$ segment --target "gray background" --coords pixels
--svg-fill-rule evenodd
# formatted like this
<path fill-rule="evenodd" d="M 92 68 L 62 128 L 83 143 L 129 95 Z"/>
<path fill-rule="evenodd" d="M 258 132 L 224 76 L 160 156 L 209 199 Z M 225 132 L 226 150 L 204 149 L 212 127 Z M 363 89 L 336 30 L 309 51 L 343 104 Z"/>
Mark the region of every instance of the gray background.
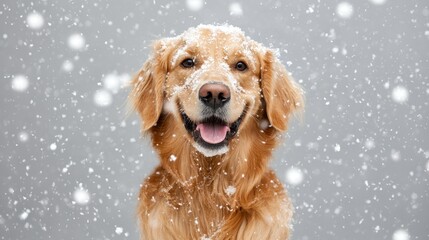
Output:
<path fill-rule="evenodd" d="M 429 63 L 429 2 L 425 0 L 388 0 L 380 6 L 369 0 L 346 0 L 354 9 L 349 19 L 335 12 L 340 1 L 293 0 L 285 1 L 234 1 L 241 6 L 242 14 L 230 15 L 230 1 L 209 1 L 198 11 L 190 10 L 185 1 L 59 1 L 27 1 L 3 0 L 0 5 L 0 77 L 0 239 L 138 239 L 138 229 L 135 219 L 135 209 L 139 185 L 158 162 L 149 144 L 139 133 L 139 121 L 136 115 L 126 116 L 127 88 L 102 90 L 105 95 L 112 96 L 112 104 L 102 107 L 93 100 L 95 92 L 110 87 L 104 81 L 107 77 L 114 80 L 138 70 L 145 60 L 152 40 L 181 33 L 184 29 L 203 23 L 229 23 L 239 27 L 255 40 L 279 50 L 282 60 L 306 91 L 306 108 L 302 122 L 293 121 L 282 146 L 277 150 L 272 164 L 293 199 L 295 210 L 293 239 L 429 239 L 429 133 L 428 129 Z M 27 16 L 35 10 L 45 18 L 43 28 L 36 30 L 27 26 Z M 81 33 L 87 46 L 81 50 L 73 50 L 68 45 L 68 37 L 75 33 Z M 16 75 L 26 75 L 30 86 L 23 92 L 18 92 L 11 87 Z M 293 167 L 301 170 L 303 181 L 297 184 L 286 180 L 286 172 Z M 73 195 L 76 189 L 82 189 L 90 195 L 89 203 L 77 204 Z M 409 93 L 407 101 L 395 101 L 392 94 L 397 86 Z M 73 64 L 73 70 L 65 71 L 62 66 L 66 60 Z"/>

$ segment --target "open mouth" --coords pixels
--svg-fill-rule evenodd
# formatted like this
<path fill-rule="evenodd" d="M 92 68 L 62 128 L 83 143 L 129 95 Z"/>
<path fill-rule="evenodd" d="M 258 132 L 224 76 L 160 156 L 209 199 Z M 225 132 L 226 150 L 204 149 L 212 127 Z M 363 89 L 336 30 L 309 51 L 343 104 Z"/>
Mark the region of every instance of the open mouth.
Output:
<path fill-rule="evenodd" d="M 186 129 L 191 135 L 196 143 L 205 148 L 213 150 L 225 147 L 230 139 L 232 139 L 237 133 L 240 125 L 244 116 L 244 111 L 242 115 L 234 122 L 229 124 L 223 120 L 218 117 L 214 116 L 209 117 L 199 122 L 194 122 L 188 117 L 184 111 L 181 111 L 181 115 Z"/>

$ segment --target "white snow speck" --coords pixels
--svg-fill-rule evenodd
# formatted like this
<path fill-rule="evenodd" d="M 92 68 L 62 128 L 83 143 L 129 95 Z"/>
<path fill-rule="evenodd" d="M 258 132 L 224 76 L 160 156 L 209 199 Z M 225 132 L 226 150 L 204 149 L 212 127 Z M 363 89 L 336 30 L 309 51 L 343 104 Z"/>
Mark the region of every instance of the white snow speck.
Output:
<path fill-rule="evenodd" d="M 241 4 L 237 2 L 234 2 L 229 5 L 229 11 L 231 16 L 242 16 L 243 14 L 243 12 Z"/>
<path fill-rule="evenodd" d="M 429 159 L 426 164 L 426 171 L 429 172 Z"/>
<path fill-rule="evenodd" d="M 346 2 L 342 2 L 338 4 L 336 8 L 336 12 L 339 17 L 344 19 L 348 19 L 351 18 L 354 12 L 353 6 L 350 3 Z"/>
<path fill-rule="evenodd" d="M 391 157 L 393 161 L 399 161 L 401 158 L 401 154 L 399 150 L 392 149 L 391 152 Z"/>
<path fill-rule="evenodd" d="M 231 196 L 236 192 L 236 188 L 235 187 L 230 185 L 231 186 L 229 186 L 225 189 L 225 193 L 229 196 Z"/>
<path fill-rule="evenodd" d="M 56 143 L 52 143 L 49 148 L 51 149 L 49 150 L 55 151 L 57 148 L 57 144 Z"/>
<path fill-rule="evenodd" d="M 85 46 L 85 39 L 81 33 L 75 33 L 71 35 L 70 35 L 68 39 L 68 46 L 73 50 L 83 50 Z"/>
<path fill-rule="evenodd" d="M 163 111 L 166 113 L 175 113 L 175 105 L 172 101 L 166 100 L 165 99 L 163 106 Z"/>
<path fill-rule="evenodd" d="M 388 1 L 386 0 L 368 0 L 375 5 L 382 5 L 386 3 Z"/>
<path fill-rule="evenodd" d="M 306 11 L 307 14 L 311 13 L 315 13 L 314 12 L 315 5 L 309 5 L 307 10 Z"/>
<path fill-rule="evenodd" d="M 341 50 L 341 54 L 345 56 L 347 55 L 347 50 L 344 46 Z"/>
<path fill-rule="evenodd" d="M 172 163 L 173 162 L 177 160 L 177 157 L 174 155 L 170 155 L 169 159 Z"/>
<path fill-rule="evenodd" d="M 120 87 L 120 83 L 117 75 L 115 74 L 108 74 L 104 77 L 103 81 L 103 85 L 105 89 L 109 90 L 113 93 L 117 93 Z"/>
<path fill-rule="evenodd" d="M 340 206 L 339 206 L 335 208 L 334 211 L 335 214 L 338 215 L 340 214 L 343 208 Z"/>
<path fill-rule="evenodd" d="M 377 234 L 380 230 L 380 226 L 378 224 L 377 227 L 376 225 L 374 229 Z"/>
<path fill-rule="evenodd" d="M 407 88 L 403 87 L 405 86 L 398 86 L 394 87 L 392 91 L 392 99 L 396 102 L 402 104 L 408 101 L 408 98 L 409 94 Z"/>
<path fill-rule="evenodd" d="M 383 85 L 385 89 L 389 89 L 390 85 L 390 82 L 385 82 Z"/>
<path fill-rule="evenodd" d="M 123 233 L 123 228 L 121 227 L 116 227 L 115 232 L 115 233 L 119 235 Z"/>
<path fill-rule="evenodd" d="M 27 77 L 23 75 L 16 75 L 12 80 L 12 88 L 13 90 L 18 92 L 22 92 L 26 91 L 29 85 L 29 81 Z"/>
<path fill-rule="evenodd" d="M 259 124 L 259 128 L 262 130 L 266 130 L 269 126 L 270 124 L 268 120 L 266 119 L 262 119 Z"/>
<path fill-rule="evenodd" d="M 103 81 L 103 87 L 107 90 L 108 90 L 114 94 L 118 93 L 118 91 L 122 88 L 128 83 L 130 79 L 130 75 L 125 73 L 120 75 L 114 72 L 115 73 L 110 73 L 105 76 L 102 81 Z"/>
<path fill-rule="evenodd" d="M 27 22 L 27 26 L 32 29 L 34 30 L 38 30 L 42 28 L 44 24 L 44 19 L 42 15 L 40 13 L 36 12 L 33 12 L 28 15 L 26 20 Z"/>
<path fill-rule="evenodd" d="M 102 89 L 100 89 L 95 92 L 93 100 L 94 100 L 95 105 L 99 106 L 100 107 L 106 107 L 111 105 L 113 100 L 112 97 L 111 93 L 109 91 Z"/>
<path fill-rule="evenodd" d="M 292 185 L 297 185 L 301 184 L 304 178 L 304 175 L 300 168 L 292 167 L 286 171 L 286 179 L 287 183 L 291 184 Z"/>
<path fill-rule="evenodd" d="M 84 205 L 88 204 L 90 200 L 90 196 L 87 189 L 79 188 L 75 190 L 73 194 L 73 198 L 76 203 L 80 205 Z"/>
<path fill-rule="evenodd" d="M 396 230 L 393 234 L 392 239 L 393 240 L 408 240 L 410 239 L 410 235 L 408 234 L 407 230 L 401 229 Z"/>
<path fill-rule="evenodd" d="M 27 132 L 23 131 L 18 134 L 19 141 L 23 142 L 27 142 L 29 138 L 29 136 Z"/>
<path fill-rule="evenodd" d="M 201 10 L 204 5 L 204 0 L 186 0 L 186 4 L 189 10 L 193 11 L 197 11 Z"/>
<path fill-rule="evenodd" d="M 19 215 L 19 219 L 24 221 L 25 220 L 28 218 L 30 211 L 29 209 L 25 209 L 27 210 L 23 210 L 25 211 Z"/>
<path fill-rule="evenodd" d="M 69 60 L 65 60 L 62 65 L 61 68 L 62 70 L 66 72 L 70 72 L 73 71 L 74 67 L 74 66 L 73 62 Z"/>
<path fill-rule="evenodd" d="M 340 152 L 341 148 L 342 147 L 338 144 L 335 144 L 334 149 L 335 152 Z"/>
<path fill-rule="evenodd" d="M 365 147 L 369 150 L 373 149 L 375 147 L 375 143 L 373 138 L 369 138 L 367 139 L 366 139 L 365 143 Z"/>

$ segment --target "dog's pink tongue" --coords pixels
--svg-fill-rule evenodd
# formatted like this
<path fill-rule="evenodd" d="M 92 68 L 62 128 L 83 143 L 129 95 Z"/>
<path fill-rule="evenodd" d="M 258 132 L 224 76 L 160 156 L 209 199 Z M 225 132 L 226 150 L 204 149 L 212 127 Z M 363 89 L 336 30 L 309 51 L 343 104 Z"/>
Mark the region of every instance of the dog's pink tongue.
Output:
<path fill-rule="evenodd" d="M 221 142 L 225 140 L 227 132 L 229 131 L 229 127 L 224 125 L 215 124 L 209 123 L 201 123 L 203 124 L 198 124 L 196 130 L 199 130 L 201 136 L 205 142 L 212 144 L 216 144 Z"/>

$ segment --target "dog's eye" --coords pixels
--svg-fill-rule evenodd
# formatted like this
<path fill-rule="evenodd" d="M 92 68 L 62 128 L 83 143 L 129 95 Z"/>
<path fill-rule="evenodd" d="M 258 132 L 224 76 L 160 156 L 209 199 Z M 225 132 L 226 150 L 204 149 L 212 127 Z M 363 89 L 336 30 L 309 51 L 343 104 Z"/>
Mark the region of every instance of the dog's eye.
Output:
<path fill-rule="evenodd" d="M 240 61 L 237 63 L 236 62 L 235 69 L 237 69 L 239 71 L 245 71 L 247 68 L 247 66 L 244 62 Z"/>
<path fill-rule="evenodd" d="M 193 59 L 189 58 L 188 58 L 184 60 L 183 60 L 181 64 L 184 68 L 191 68 L 195 66 L 195 61 Z"/>

